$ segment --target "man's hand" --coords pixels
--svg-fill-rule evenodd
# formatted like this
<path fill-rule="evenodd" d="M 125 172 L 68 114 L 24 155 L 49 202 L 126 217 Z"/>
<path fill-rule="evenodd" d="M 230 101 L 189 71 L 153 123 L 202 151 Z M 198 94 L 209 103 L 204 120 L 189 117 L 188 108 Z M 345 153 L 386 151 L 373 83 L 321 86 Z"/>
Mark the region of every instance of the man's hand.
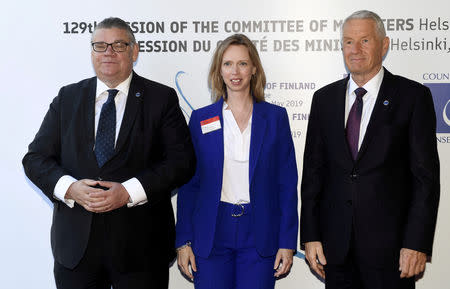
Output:
<path fill-rule="evenodd" d="M 305 245 L 305 256 L 308 262 L 311 269 L 318 274 L 321 278 L 325 279 L 325 275 L 324 266 L 327 262 L 323 252 L 323 248 L 321 242 L 317 241 L 312 241 L 314 242 L 306 242 Z"/>
<path fill-rule="evenodd" d="M 102 192 L 103 190 L 99 188 L 94 188 L 98 183 L 98 181 L 89 179 L 83 179 L 75 182 L 70 185 L 66 193 L 65 198 L 74 200 L 77 203 L 82 206 L 87 210 L 93 212 L 90 206 L 93 203 L 99 201 L 99 200 L 90 195 L 94 193 Z"/>
<path fill-rule="evenodd" d="M 289 273 L 293 263 L 293 252 L 295 252 L 291 249 L 284 249 L 280 248 L 277 253 L 274 265 L 274 268 L 276 271 L 274 275 L 275 277 L 279 277 L 281 276 Z"/>
<path fill-rule="evenodd" d="M 190 280 L 194 279 L 193 275 L 189 269 L 189 264 L 194 272 L 196 272 L 197 271 L 195 259 L 192 249 L 190 246 L 185 246 L 185 247 L 178 250 L 177 251 L 177 260 L 178 266 L 183 274 L 189 278 Z"/>
<path fill-rule="evenodd" d="M 93 212 L 100 213 L 107 212 L 121 207 L 127 204 L 130 196 L 125 188 L 121 183 L 104 181 L 97 181 L 98 185 L 107 188 L 107 190 L 100 189 L 99 191 L 91 192 L 89 195 L 92 199 L 88 206 L 89 210 Z"/>
<path fill-rule="evenodd" d="M 400 278 L 408 278 L 412 277 L 421 273 L 425 270 L 425 266 L 427 257 L 425 253 L 405 248 L 400 249 L 399 270 L 401 271 Z"/>

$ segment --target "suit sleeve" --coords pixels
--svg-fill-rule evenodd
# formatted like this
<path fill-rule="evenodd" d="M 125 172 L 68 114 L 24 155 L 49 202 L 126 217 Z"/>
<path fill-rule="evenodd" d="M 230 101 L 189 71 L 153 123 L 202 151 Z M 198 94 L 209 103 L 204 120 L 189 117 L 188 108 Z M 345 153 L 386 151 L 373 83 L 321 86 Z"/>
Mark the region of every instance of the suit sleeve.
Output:
<path fill-rule="evenodd" d="M 176 242 L 175 246 L 177 248 L 185 244 L 189 241 L 193 241 L 193 230 L 192 217 L 195 206 L 196 196 L 199 189 L 199 162 L 197 161 L 196 169 L 193 178 L 179 189 L 177 197 L 177 212 L 176 235 Z M 196 126 L 198 122 L 196 120 L 196 115 L 195 110 L 191 116 L 189 123 L 189 127 L 191 132 L 194 148 L 196 153 L 198 153 L 198 149 L 196 130 Z"/>
<path fill-rule="evenodd" d="M 312 101 L 306 139 L 303 162 L 303 172 L 301 188 L 301 205 L 300 228 L 300 246 L 304 250 L 304 243 L 312 241 L 321 241 L 321 236 L 319 228 L 319 203 L 321 196 L 324 179 L 323 171 L 325 164 L 323 142 L 321 134 L 319 116 L 320 118 L 319 103 L 319 99 L 317 93 L 315 93 Z"/>
<path fill-rule="evenodd" d="M 405 229 L 403 247 L 420 251 L 431 255 L 439 201 L 440 191 L 440 181 L 439 162 L 436 139 L 436 120 L 433 102 L 430 90 L 423 86 L 424 92 L 416 94 L 415 103 L 409 127 L 409 141 L 410 147 L 409 153 L 410 167 L 412 175 L 412 194 Z"/>
<path fill-rule="evenodd" d="M 298 192 L 297 188 L 298 182 L 298 174 L 296 162 L 295 151 L 286 110 L 283 109 L 278 126 L 280 145 L 278 152 L 279 152 L 279 189 L 279 201 L 281 209 L 281 215 L 279 241 L 279 248 L 292 249 L 297 249 L 298 231 Z"/>
<path fill-rule="evenodd" d="M 60 92 L 50 105 L 49 109 L 46 114 L 38 132 L 28 148 L 28 151 L 22 161 L 26 176 L 52 201 L 56 203 L 57 199 L 53 197 L 54 188 L 59 179 L 68 173 L 60 166 L 60 154 L 61 150 L 60 135 L 60 117 L 62 96 L 65 88 L 61 88 Z"/>
<path fill-rule="evenodd" d="M 190 135 L 185 119 L 179 106 L 178 98 L 174 90 L 172 88 L 168 94 L 159 97 L 168 99 L 161 114 L 159 139 L 155 140 L 162 148 L 162 160 L 152 164 L 146 169 L 139 173 L 136 177 L 142 185 L 146 193 L 148 201 L 153 204 L 163 199 L 167 192 L 186 183 L 193 176 L 195 165 L 195 157 Z"/>

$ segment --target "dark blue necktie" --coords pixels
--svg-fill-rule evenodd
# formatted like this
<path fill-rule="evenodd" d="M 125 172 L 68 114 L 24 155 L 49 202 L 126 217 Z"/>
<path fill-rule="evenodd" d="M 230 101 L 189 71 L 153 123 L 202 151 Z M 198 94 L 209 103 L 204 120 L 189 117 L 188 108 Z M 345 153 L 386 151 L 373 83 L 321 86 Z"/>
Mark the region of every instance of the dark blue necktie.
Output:
<path fill-rule="evenodd" d="M 354 161 L 356 159 L 358 152 L 358 147 L 360 131 L 360 127 L 363 105 L 363 96 L 368 92 L 364 88 L 360 87 L 355 90 L 356 98 L 351 108 L 347 121 L 346 133 L 347 139 L 348 144 Z"/>
<path fill-rule="evenodd" d="M 114 89 L 110 89 L 108 92 L 108 98 L 102 107 L 98 125 L 94 150 L 99 167 L 101 167 L 114 155 L 114 151 L 116 130 L 116 110 L 115 103 L 114 99 L 118 92 L 118 90 Z"/>

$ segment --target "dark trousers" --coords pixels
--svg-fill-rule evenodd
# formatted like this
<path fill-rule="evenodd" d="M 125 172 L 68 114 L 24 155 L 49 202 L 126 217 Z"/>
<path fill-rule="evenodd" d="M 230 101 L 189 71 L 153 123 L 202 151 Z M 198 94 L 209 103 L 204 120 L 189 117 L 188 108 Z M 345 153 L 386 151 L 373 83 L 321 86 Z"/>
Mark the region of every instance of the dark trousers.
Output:
<path fill-rule="evenodd" d="M 355 239 L 353 234 L 349 251 L 344 264 L 327 264 L 325 267 L 325 288 L 328 289 L 415 289 L 415 282 L 414 277 L 400 279 L 400 272 L 398 269 L 398 265 L 391 266 L 390 268 L 375 268 L 368 264 L 364 264 L 360 262 L 355 249 Z"/>
<path fill-rule="evenodd" d="M 275 284 L 274 269 L 275 256 L 265 257 L 260 256 L 256 250 L 254 236 L 252 232 L 251 221 L 251 206 L 246 204 L 244 210 L 238 205 L 220 202 L 217 219 L 215 237 L 212 252 L 208 258 L 203 258 L 196 256 L 197 272 L 194 272 L 194 283 L 196 289 L 273 289 Z M 232 216 L 232 214 L 239 215 L 243 213 L 241 216 Z"/>
<path fill-rule="evenodd" d="M 168 266 L 161 265 L 159 260 L 155 260 L 155 268 L 132 272 L 119 272 L 113 261 L 113 253 L 109 231 L 107 214 L 95 214 L 92 221 L 91 232 L 87 248 L 85 253 L 79 264 L 72 270 L 65 267 L 55 261 L 54 266 L 54 274 L 56 285 L 58 289 L 110 289 L 111 287 L 115 289 L 168 289 L 169 270 Z"/>

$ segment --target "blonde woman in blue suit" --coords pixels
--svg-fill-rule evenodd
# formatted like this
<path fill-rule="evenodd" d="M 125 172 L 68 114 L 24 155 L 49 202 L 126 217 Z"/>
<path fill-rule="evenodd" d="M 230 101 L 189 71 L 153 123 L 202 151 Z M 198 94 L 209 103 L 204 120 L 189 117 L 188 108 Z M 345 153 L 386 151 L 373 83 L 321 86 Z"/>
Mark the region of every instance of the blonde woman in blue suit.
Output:
<path fill-rule="evenodd" d="M 265 75 L 257 50 L 251 41 L 244 35 L 236 34 L 225 39 L 216 49 L 209 73 L 209 83 L 214 103 L 193 112 L 189 124 L 197 159 L 196 173 L 189 183 L 180 188 L 178 195 L 176 245 L 178 249 L 178 265 L 183 274 L 193 280 L 196 289 L 230 289 L 234 288 L 273 289 L 276 278 L 288 275 L 296 248 L 298 229 L 297 196 L 297 170 L 294 149 L 286 109 L 264 102 Z"/>

